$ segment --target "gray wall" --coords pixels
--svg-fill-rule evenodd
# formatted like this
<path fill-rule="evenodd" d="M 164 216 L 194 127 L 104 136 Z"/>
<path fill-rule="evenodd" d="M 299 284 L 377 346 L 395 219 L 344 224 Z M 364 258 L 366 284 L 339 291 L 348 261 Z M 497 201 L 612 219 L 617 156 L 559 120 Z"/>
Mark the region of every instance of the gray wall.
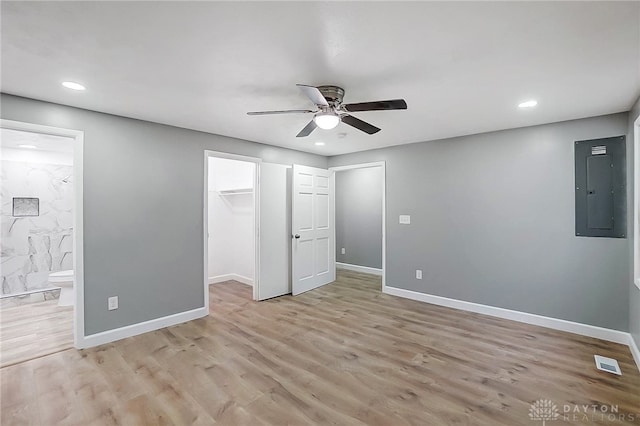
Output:
<path fill-rule="evenodd" d="M 384 160 L 386 164 L 386 185 L 387 285 L 415 291 L 626 331 L 628 330 L 629 262 L 627 239 L 575 237 L 574 232 L 574 141 L 626 134 L 628 113 L 606 116 L 381 149 L 329 158 L 329 166 L 334 166 Z M 411 225 L 398 225 L 399 214 L 411 214 Z M 423 280 L 415 280 L 415 269 L 423 269 Z"/>
<path fill-rule="evenodd" d="M 382 269 L 382 167 L 369 167 L 336 172 L 335 185 L 336 251 L 336 258 L 337 262 Z M 341 255 L 341 248 L 345 248 L 346 253 Z"/>
<path fill-rule="evenodd" d="M 2 94 L 0 100 L 1 118 L 84 131 L 84 211 L 85 331 L 87 335 L 194 309 L 203 306 L 203 212 L 204 150 L 214 150 L 259 157 L 265 161 L 288 164 L 295 163 L 325 168 L 328 160 L 323 157 L 230 138 Z M 119 295 L 119 310 L 107 311 L 107 297 Z"/>
<path fill-rule="evenodd" d="M 628 118 L 627 152 L 628 178 L 629 185 L 628 192 L 628 215 L 629 217 L 628 224 L 630 258 L 630 274 L 629 315 L 629 330 L 633 337 L 638 347 L 640 347 L 640 291 L 633 282 L 633 199 L 634 167 L 634 122 L 640 115 L 640 97 L 630 112 Z"/>
<path fill-rule="evenodd" d="M 631 330 L 640 344 L 640 292 L 631 287 L 631 314 L 629 308 L 631 273 L 628 239 L 575 238 L 573 223 L 573 140 L 629 134 L 631 118 L 627 113 L 396 147 L 329 158 L 330 166 L 385 160 L 387 164 L 387 285 L 627 331 L 631 320 Z M 2 94 L 0 98 L 1 117 L 7 119 L 85 131 L 84 181 L 85 261 L 85 331 L 91 334 L 201 307 L 203 298 L 202 274 L 203 268 L 203 150 L 208 149 L 261 157 L 264 161 L 325 167 L 328 161 L 324 157 L 218 136 Z M 120 309 L 110 312 L 105 309 L 107 296 L 120 295 Z M 398 214 L 412 214 L 412 225 L 398 225 Z M 415 268 L 424 270 L 424 280 L 415 280 Z M 637 115 L 640 107 L 637 103 L 633 115 Z"/>

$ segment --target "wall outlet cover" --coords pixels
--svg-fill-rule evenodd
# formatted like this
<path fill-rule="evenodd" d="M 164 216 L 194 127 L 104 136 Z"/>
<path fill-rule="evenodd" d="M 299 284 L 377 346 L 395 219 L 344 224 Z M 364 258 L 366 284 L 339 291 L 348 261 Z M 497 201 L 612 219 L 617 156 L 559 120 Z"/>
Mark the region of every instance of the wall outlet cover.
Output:
<path fill-rule="evenodd" d="M 422 278 L 422 270 L 416 270 L 416 279 L 417 279 L 421 280 Z"/>
<path fill-rule="evenodd" d="M 410 224 L 410 215 L 400 215 L 399 218 L 399 224 Z"/>
<path fill-rule="evenodd" d="M 341 254 L 346 254 L 346 249 L 345 248 L 341 248 Z"/>
<path fill-rule="evenodd" d="M 113 310 L 118 309 L 118 296 L 108 297 L 108 310 Z"/>

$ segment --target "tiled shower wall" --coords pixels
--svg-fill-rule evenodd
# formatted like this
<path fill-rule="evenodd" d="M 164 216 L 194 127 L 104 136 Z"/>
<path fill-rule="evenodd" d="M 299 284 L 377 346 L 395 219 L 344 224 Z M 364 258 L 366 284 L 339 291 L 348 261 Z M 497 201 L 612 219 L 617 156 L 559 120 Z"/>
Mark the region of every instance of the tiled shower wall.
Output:
<path fill-rule="evenodd" d="M 49 287 L 48 280 L 48 273 L 62 270 L 73 269 L 73 184 L 72 179 L 73 167 L 68 165 L 32 163 L 2 160 L 2 172 L 1 191 L 2 195 L 1 218 L 1 266 L 0 273 L 2 281 L 1 295 L 7 295 Z M 39 198 L 40 215 L 36 217 L 12 217 L 12 205 L 14 197 L 32 197 Z"/>

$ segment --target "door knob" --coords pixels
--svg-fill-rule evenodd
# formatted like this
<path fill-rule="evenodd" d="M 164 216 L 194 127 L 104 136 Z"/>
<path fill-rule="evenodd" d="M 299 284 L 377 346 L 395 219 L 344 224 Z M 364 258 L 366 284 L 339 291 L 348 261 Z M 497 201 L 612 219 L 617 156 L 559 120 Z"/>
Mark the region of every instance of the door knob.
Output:
<path fill-rule="evenodd" d="M 294 237 L 295 239 L 299 239 L 300 237 L 300 235 L 299 234 L 295 234 Z"/>

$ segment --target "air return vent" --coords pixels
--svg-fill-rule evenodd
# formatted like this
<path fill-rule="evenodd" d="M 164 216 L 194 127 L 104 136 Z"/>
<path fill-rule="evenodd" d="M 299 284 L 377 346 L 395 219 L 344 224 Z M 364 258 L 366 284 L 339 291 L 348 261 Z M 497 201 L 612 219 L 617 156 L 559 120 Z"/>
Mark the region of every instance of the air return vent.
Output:
<path fill-rule="evenodd" d="M 605 357 L 598 355 L 594 355 L 596 366 L 598 370 L 600 370 L 619 375 L 622 375 L 618 362 L 614 359 Z"/>

